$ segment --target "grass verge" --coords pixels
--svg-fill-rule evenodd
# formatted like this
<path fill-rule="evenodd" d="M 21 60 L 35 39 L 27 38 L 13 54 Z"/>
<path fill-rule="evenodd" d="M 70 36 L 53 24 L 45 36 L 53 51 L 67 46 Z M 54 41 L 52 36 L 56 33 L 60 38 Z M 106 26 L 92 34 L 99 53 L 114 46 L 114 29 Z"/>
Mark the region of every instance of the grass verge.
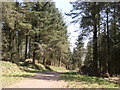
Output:
<path fill-rule="evenodd" d="M 67 72 L 68 70 L 67 71 L 65 67 L 60 67 L 52 66 L 48 66 L 54 71 L 59 71 L 57 72 L 62 71 Z"/>
<path fill-rule="evenodd" d="M 52 69 L 50 70 L 46 69 L 45 66 L 39 63 L 36 64 L 36 65 L 28 63 L 20 62 L 16 62 L 16 64 L 14 63 L 4 61 L 0 61 L 0 68 L 2 69 L 0 73 L 1 73 L 1 78 L 0 76 L 1 82 L 0 80 L 1 84 L 0 83 L 1 87 L 9 86 L 10 85 L 15 83 L 19 81 L 30 77 L 35 75 L 39 72 L 43 72 L 54 71 L 65 71 L 67 70 L 63 67 L 48 66 Z"/>
<path fill-rule="evenodd" d="M 65 87 L 70 88 L 117 88 L 120 86 L 117 84 L 111 83 L 101 78 L 88 76 L 86 75 L 81 75 L 75 72 L 67 72 L 62 74 L 61 75 L 61 79 L 62 79 L 68 82 L 67 86 Z"/>
<path fill-rule="evenodd" d="M 1 80 L 0 83 L 1 81 L 1 87 L 7 86 L 17 82 L 26 78 L 28 78 L 37 74 L 37 72 L 39 72 L 45 70 L 41 68 L 43 67 L 39 68 L 36 68 L 36 66 L 31 64 L 28 66 L 21 66 L 10 62 L 0 61 L 0 65 L 2 70 L 1 71 L 1 78 L 0 76 Z M 19 63 L 19 64 L 23 64 L 21 63 L 23 62 Z"/>

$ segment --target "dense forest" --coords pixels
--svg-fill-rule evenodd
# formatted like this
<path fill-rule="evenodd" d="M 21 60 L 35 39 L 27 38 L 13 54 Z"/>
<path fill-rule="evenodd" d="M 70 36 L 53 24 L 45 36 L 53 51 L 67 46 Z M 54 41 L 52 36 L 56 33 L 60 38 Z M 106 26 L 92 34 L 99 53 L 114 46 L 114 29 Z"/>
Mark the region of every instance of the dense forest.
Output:
<path fill-rule="evenodd" d="M 26 62 L 27 59 L 31 59 L 31 63 L 35 64 L 36 60 L 37 61 L 45 65 L 62 66 L 66 67 L 68 69 L 72 70 L 79 69 L 80 74 L 85 74 L 93 76 L 101 76 L 106 73 L 108 78 L 108 76 L 116 75 L 120 74 L 120 66 L 119 68 L 120 60 L 120 2 L 80 2 L 79 0 L 75 2 L 70 2 L 73 7 L 71 11 L 68 13 L 66 13 L 66 15 L 72 17 L 73 21 L 70 23 L 79 23 L 79 34 L 78 39 L 76 43 L 77 47 L 75 48 L 74 49 L 72 53 L 70 50 L 70 44 L 68 40 L 68 37 L 67 26 L 63 18 L 64 17 L 55 6 L 55 2 L 23 2 L 21 3 L 17 2 L 13 2 L 5 3 L 7 2 L 2 2 L 2 60 L 7 61 L 13 62 L 13 63 L 21 61 Z M 89 40 L 86 47 L 84 47 L 84 43 L 87 38 Z"/>
<path fill-rule="evenodd" d="M 108 76 L 116 75 L 120 74 L 120 66 L 119 68 L 120 60 L 120 2 L 82 2 L 78 0 L 79 1 L 73 2 L 71 2 L 73 9 L 68 13 L 65 15 L 71 16 L 73 20 L 71 23 L 79 23 L 80 27 L 79 32 L 80 30 L 80 33 L 77 42 L 77 46 L 74 50 L 73 54 L 71 58 L 71 63 L 73 66 L 73 67 L 75 66 L 79 68 L 81 67 L 81 73 L 82 71 L 86 74 L 94 76 L 99 76 L 106 73 L 108 78 Z M 86 48 L 84 48 L 84 42 L 87 38 L 89 41 Z M 80 63 L 77 62 L 83 62 L 83 66 L 82 67 Z M 83 59 L 84 57 L 84 61 Z"/>
<path fill-rule="evenodd" d="M 3 2 L 2 5 L 2 52 L 3 60 L 5 60 L 13 62 L 24 61 L 29 58 L 30 59 L 32 59 L 31 63 L 35 63 L 35 59 L 36 60 L 44 64 L 45 65 L 62 65 L 62 63 L 65 63 L 65 59 L 67 59 L 68 55 L 69 45 L 67 33 L 67 27 L 60 12 L 58 10 L 53 2 L 21 2 L 23 3 L 15 2 L 11 2 L 7 3 Z"/>

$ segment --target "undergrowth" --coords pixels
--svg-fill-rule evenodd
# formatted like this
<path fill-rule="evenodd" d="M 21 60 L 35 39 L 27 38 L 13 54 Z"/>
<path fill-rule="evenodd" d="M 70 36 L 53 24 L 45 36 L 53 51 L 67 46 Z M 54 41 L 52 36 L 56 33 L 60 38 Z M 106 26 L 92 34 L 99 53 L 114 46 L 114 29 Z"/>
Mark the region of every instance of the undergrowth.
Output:
<path fill-rule="evenodd" d="M 101 78 L 84 75 L 81 75 L 75 72 L 68 72 L 61 74 L 61 78 L 69 83 L 68 84 L 66 87 L 71 88 L 118 88 L 118 84 L 111 83 Z"/>

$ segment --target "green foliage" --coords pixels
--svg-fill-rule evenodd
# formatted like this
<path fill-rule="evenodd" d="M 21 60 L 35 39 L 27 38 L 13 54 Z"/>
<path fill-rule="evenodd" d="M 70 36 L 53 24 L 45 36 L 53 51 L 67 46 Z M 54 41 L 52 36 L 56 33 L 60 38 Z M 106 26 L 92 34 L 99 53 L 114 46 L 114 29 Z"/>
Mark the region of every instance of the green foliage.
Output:
<path fill-rule="evenodd" d="M 0 61 L 0 65 L 2 70 L 1 73 L 1 83 L 3 88 L 4 86 L 13 84 L 21 80 L 28 78 L 30 78 L 30 77 L 35 75 L 39 73 L 37 72 L 47 72 L 52 70 L 47 70 L 43 64 L 37 63 L 36 65 L 34 64 L 30 64 L 22 62 L 18 62 L 15 64 L 10 62 Z M 67 70 L 63 67 L 59 67 L 51 66 L 49 67 L 55 71 L 64 71 Z"/>
<path fill-rule="evenodd" d="M 4 86 L 12 84 L 18 81 L 29 77 L 35 75 L 35 73 L 28 72 L 23 70 L 23 68 L 25 69 L 25 67 L 21 67 L 18 66 L 18 65 L 8 62 L 6 62 L 0 61 L 0 65 L 2 69 L 2 77 L 1 75 L 2 86 Z M 37 71 L 36 69 L 35 71 Z"/>
<path fill-rule="evenodd" d="M 111 76 L 114 75 L 120 74 L 120 70 L 118 62 L 119 63 L 120 63 L 119 50 L 120 52 L 119 43 L 120 38 L 119 34 L 120 28 L 119 22 L 120 16 L 120 11 L 119 9 L 120 3 L 112 2 L 81 2 L 78 0 L 76 1 L 71 3 L 73 7 L 73 8 L 68 15 L 67 13 L 67 15 L 72 17 L 73 18 L 73 22 L 71 23 L 78 23 L 80 24 L 80 28 L 79 32 L 80 32 L 79 36 L 80 36 L 84 39 L 85 37 L 90 40 L 89 41 L 86 50 L 87 52 L 84 53 L 84 55 L 86 54 L 84 62 L 85 65 L 91 68 L 96 72 L 106 72 L 110 73 Z M 81 41 L 77 41 L 80 43 L 81 43 Z M 77 47 L 78 48 L 79 48 L 78 44 Z M 80 49 L 79 51 L 81 51 Z M 80 55 L 79 57 L 81 57 Z"/>
<path fill-rule="evenodd" d="M 61 78 L 66 81 L 68 82 L 68 86 L 66 87 L 71 88 L 81 88 L 79 87 L 84 88 L 118 88 L 118 85 L 113 83 L 111 83 L 101 78 L 96 77 L 92 77 L 85 75 L 81 75 L 75 72 L 69 72 L 61 74 Z"/>
<path fill-rule="evenodd" d="M 3 58 L 3 60 L 8 60 L 14 62 L 16 62 L 20 60 L 24 60 L 28 58 L 33 58 L 33 62 L 34 64 L 36 59 L 45 64 L 53 64 L 51 63 L 58 64 L 59 62 L 59 65 L 64 64 L 64 60 L 69 56 L 67 56 L 69 45 L 67 33 L 67 27 L 64 22 L 61 14 L 55 6 L 55 3 L 51 2 L 25 2 L 21 3 L 17 2 L 16 3 L 14 2 L 8 3 L 6 2 L 2 4 L 4 5 L 3 9 L 3 14 L 2 12 L 3 18 L 2 20 L 3 24 L 2 33 L 3 40 L 2 44 L 3 48 L 2 54 Z"/>
<path fill-rule="evenodd" d="M 83 46 L 84 46 L 83 39 L 81 36 L 79 36 L 76 44 L 77 46 L 78 47 L 74 48 L 73 52 L 69 52 L 70 57 L 69 55 L 70 59 L 68 59 L 68 64 L 67 69 L 71 69 L 72 70 L 81 68 L 83 60 L 83 57 L 85 50 Z"/>

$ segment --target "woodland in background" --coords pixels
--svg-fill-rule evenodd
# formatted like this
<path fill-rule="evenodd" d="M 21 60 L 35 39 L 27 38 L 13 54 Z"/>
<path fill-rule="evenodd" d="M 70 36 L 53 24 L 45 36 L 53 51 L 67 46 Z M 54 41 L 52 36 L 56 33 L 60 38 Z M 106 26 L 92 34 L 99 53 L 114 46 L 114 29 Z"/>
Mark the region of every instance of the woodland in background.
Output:
<path fill-rule="evenodd" d="M 64 66 L 68 69 L 74 70 L 75 69 L 79 69 L 80 73 L 89 75 L 94 76 L 100 76 L 105 73 L 107 73 L 111 75 L 116 75 L 120 74 L 120 65 L 119 67 L 120 61 L 120 1 L 119 3 L 113 2 L 83 2 L 78 1 L 70 3 L 73 5 L 73 9 L 70 12 L 65 15 L 70 16 L 74 19 L 72 23 L 79 23 L 80 26 L 78 39 L 76 43 L 77 47 L 75 47 L 72 53 L 69 48 L 70 48 L 69 41 L 68 43 L 67 27 L 64 21 L 63 22 L 63 17 L 53 2 L 29 2 L 25 3 L 25 2 L 20 3 L 18 2 L 14 3 L 14 2 L 7 3 L 3 2 L 2 5 L 2 56 L 2 60 L 14 62 L 24 61 L 31 58 L 31 62 L 35 64 L 35 60 L 40 62 L 46 65 Z M 87 37 L 89 41 L 86 48 L 84 46 L 84 42 Z"/>
<path fill-rule="evenodd" d="M 55 6 L 56 5 L 52 2 L 23 2 L 21 3 L 17 2 L 2 2 L 2 54 L 3 60 L 8 61 L 14 62 L 25 61 L 26 59 L 30 59 L 32 60 L 31 62 L 35 64 L 35 60 L 36 60 L 44 64 L 45 65 L 55 65 L 59 66 L 64 64 L 61 63 L 65 63 L 65 59 L 67 60 L 68 55 L 69 45 L 67 33 L 67 28 L 65 24 L 65 22 L 63 22 L 63 18 L 61 14 Z"/>
<path fill-rule="evenodd" d="M 77 0 L 76 2 L 71 2 L 73 9 L 68 13 L 65 15 L 71 16 L 73 19 L 74 20 L 70 23 L 79 23 L 80 26 L 80 30 L 78 30 L 80 34 L 79 35 L 77 43 L 77 47 L 75 48 L 72 56 L 71 63 L 72 65 L 77 67 L 80 68 L 80 66 L 78 62 L 79 61 L 83 62 L 85 64 L 81 67 L 81 71 L 82 73 L 94 76 L 99 76 L 106 73 L 108 74 L 107 77 L 109 77 L 109 73 L 112 77 L 112 75 L 116 75 L 120 74 L 120 65 L 119 67 L 120 61 L 120 2 L 81 2 Z M 87 43 L 87 48 L 84 48 L 83 45 L 84 45 L 83 40 L 84 42 L 87 37 L 89 40 L 88 45 Z M 82 58 L 86 58 L 84 60 L 84 62 Z"/>

